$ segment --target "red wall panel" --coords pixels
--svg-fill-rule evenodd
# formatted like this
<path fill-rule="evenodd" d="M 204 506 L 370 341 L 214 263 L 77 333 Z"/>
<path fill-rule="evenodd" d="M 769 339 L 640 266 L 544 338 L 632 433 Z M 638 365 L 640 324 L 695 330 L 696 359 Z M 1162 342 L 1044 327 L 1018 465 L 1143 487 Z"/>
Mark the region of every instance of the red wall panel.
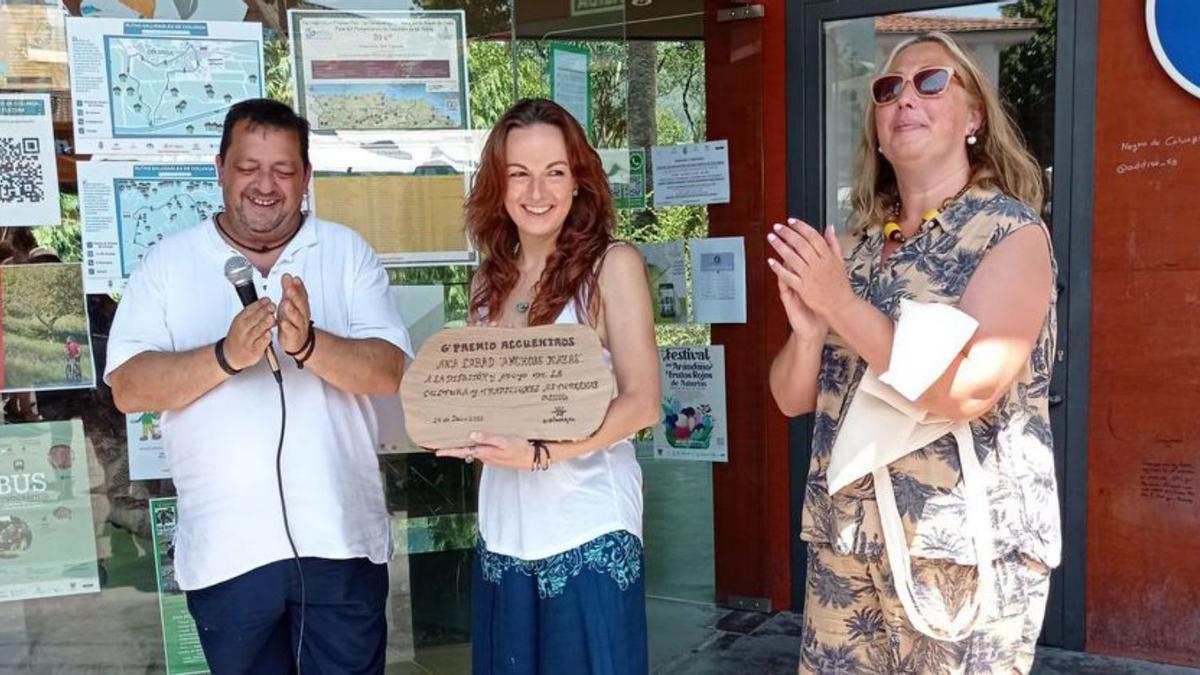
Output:
<path fill-rule="evenodd" d="M 1157 62 L 1148 41 L 1143 0 L 1105 0 L 1099 8 L 1091 356 L 1088 476 L 1087 649 L 1200 666 L 1200 102 L 1172 82 Z"/>

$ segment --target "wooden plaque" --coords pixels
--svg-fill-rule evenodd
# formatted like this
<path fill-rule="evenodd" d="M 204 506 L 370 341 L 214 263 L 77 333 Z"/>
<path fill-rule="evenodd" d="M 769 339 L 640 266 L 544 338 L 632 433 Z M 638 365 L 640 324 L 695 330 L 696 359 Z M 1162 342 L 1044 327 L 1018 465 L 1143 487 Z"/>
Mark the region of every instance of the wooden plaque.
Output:
<path fill-rule="evenodd" d="M 408 434 L 414 443 L 428 449 L 470 446 L 469 434 L 477 431 L 532 439 L 569 441 L 587 438 L 601 425 L 611 400 L 614 384 L 598 335 L 592 328 L 577 323 L 520 328 L 473 327 L 445 329 L 427 340 L 402 380 L 401 395 Z"/>

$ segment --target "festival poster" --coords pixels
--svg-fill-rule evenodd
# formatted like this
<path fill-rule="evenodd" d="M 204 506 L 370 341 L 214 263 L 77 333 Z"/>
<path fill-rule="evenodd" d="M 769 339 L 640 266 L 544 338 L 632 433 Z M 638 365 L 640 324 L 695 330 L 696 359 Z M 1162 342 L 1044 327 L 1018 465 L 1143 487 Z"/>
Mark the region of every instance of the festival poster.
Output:
<path fill-rule="evenodd" d="M 662 419 L 654 429 L 654 451 L 656 457 L 677 459 L 720 462 L 728 461 L 725 366 L 723 346 L 660 347 L 660 364 L 662 380 Z"/>

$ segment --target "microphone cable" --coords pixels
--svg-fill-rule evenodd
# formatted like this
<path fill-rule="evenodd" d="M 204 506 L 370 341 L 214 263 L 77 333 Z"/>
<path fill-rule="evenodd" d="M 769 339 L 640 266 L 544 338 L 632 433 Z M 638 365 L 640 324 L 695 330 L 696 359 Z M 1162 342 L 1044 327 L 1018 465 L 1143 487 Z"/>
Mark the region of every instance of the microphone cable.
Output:
<path fill-rule="evenodd" d="M 282 470 L 282 455 L 287 416 L 286 399 L 281 372 L 273 370 L 273 375 L 278 385 L 281 411 L 281 423 L 276 458 L 277 483 L 285 532 L 291 549 L 299 578 L 301 593 L 299 637 L 298 636 L 295 659 L 297 675 L 301 674 L 301 656 L 303 645 L 305 629 L 306 599 L 306 587 L 304 574 L 296 546 L 291 532 L 283 487 Z M 268 350 L 273 350 L 272 346 L 268 345 Z"/>

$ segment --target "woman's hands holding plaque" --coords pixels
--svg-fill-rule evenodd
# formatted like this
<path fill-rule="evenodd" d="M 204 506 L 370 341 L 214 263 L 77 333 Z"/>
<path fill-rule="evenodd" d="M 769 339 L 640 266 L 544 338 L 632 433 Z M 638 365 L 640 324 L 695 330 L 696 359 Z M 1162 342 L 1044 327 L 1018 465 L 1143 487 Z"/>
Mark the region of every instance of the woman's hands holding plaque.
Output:
<path fill-rule="evenodd" d="M 470 447 L 441 449 L 436 452 L 437 457 L 450 457 L 462 459 L 469 463 L 477 460 L 488 465 L 507 468 L 527 470 L 531 468 L 534 462 L 535 454 L 533 444 L 525 439 L 507 436 L 475 432 L 469 436 L 475 445 Z"/>

